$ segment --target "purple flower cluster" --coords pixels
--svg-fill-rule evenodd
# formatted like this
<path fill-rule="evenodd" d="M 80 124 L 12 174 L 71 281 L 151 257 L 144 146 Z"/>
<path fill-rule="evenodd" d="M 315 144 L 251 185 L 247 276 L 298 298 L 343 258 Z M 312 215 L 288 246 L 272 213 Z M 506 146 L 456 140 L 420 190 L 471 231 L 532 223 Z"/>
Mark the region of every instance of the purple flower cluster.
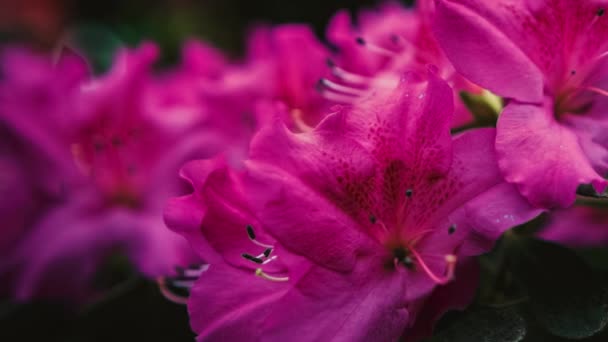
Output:
<path fill-rule="evenodd" d="M 184 44 L 182 62 L 171 69 L 159 71 L 153 67 L 159 51 L 151 42 L 118 52 L 109 72 L 93 76 L 86 60 L 71 52 L 51 57 L 14 46 L 0 50 L 0 292 L 22 300 L 37 298 L 85 299 L 95 292 L 93 278 L 109 254 L 118 252 L 127 256 L 138 272 L 152 279 L 185 274 L 187 265 L 206 263 L 178 286 L 189 288 L 188 307 L 193 328 L 200 340 L 378 341 L 417 340 L 430 334 L 435 323 L 447 310 L 466 307 L 472 300 L 479 282 L 476 257 L 490 250 L 503 232 L 549 211 L 551 219 L 540 237 L 573 246 L 608 243 L 608 215 L 586 207 L 573 207 L 579 185 L 590 185 L 598 193 L 605 191 L 608 163 L 608 18 L 604 17 L 605 1 L 544 0 L 420 0 L 413 9 L 390 3 L 360 13 L 355 21 L 345 12 L 338 12 L 328 24 L 326 37 L 333 50 L 318 41 L 309 27 L 295 24 L 256 28 L 250 35 L 245 59 L 234 62 L 209 45 L 193 41 Z M 497 112 L 497 127 L 475 127 L 475 112 L 460 96 L 471 96 Z"/>

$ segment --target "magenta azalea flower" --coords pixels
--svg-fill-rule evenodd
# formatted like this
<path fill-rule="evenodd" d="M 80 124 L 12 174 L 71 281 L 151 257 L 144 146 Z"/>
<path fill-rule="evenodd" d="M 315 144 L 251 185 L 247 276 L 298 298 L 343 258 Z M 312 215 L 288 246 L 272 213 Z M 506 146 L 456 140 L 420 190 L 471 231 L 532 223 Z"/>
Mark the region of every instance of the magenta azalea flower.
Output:
<path fill-rule="evenodd" d="M 538 236 L 543 239 L 555 242 L 572 247 L 601 247 L 608 244 L 608 214 L 603 207 L 583 206 L 577 206 L 553 212 L 549 217 L 545 227 L 539 232 Z"/>
<path fill-rule="evenodd" d="M 222 159 L 189 163 L 182 170 L 182 176 L 191 182 L 195 193 L 171 200 L 165 212 L 166 224 L 188 238 L 200 255 L 211 264 L 208 271 L 194 286 L 189 303 L 192 326 L 201 340 L 367 340 L 392 341 L 404 334 L 409 337 L 424 335 L 439 316 L 449 308 L 466 306 L 475 289 L 475 270 L 469 268 L 468 257 L 486 251 L 504 230 L 530 219 L 539 213 L 520 196 L 515 187 L 503 181 L 496 164 L 492 145 L 494 129 L 486 129 L 468 132 L 454 139 L 450 135 L 453 106 L 452 89 L 431 72 L 427 83 L 412 75 L 404 76 L 394 91 L 378 91 L 349 107 L 329 115 L 312 132 L 292 133 L 278 120 L 255 135 L 244 170 L 232 171 Z"/>
<path fill-rule="evenodd" d="M 336 45 L 339 51 L 335 58 L 329 61 L 332 77 L 322 82 L 322 93 L 329 99 L 337 102 L 348 103 L 365 94 L 364 90 L 370 87 L 395 87 L 402 72 L 414 70 L 424 72 L 429 64 L 437 66 L 439 75 L 450 83 L 457 97 L 459 91 L 479 92 L 479 88 L 467 81 L 456 72 L 439 47 L 431 30 L 430 19 L 434 10 L 432 1 L 419 1 L 414 9 L 406 8 L 396 3 L 390 2 L 377 9 L 360 12 L 358 16 L 358 27 L 354 26 L 348 13 L 344 11 L 337 13 L 330 23 L 327 34 L 329 41 Z M 453 126 L 460 126 L 471 121 L 471 115 L 461 101 L 455 101 L 455 114 Z"/>
<path fill-rule="evenodd" d="M 16 70 L 11 59 L 5 60 L 3 66 L 9 69 L 11 77 L 4 78 L 0 93 L 0 116 L 7 127 L 26 150 L 44 151 L 61 168 L 55 173 L 37 169 L 29 154 L 2 154 L 2 162 L 9 165 L 2 177 L 2 189 L 17 179 L 23 184 L 20 190 L 37 187 L 51 175 L 63 190 L 42 212 L 26 207 L 27 225 L 21 223 L 20 236 L 9 238 L 17 243 L 0 263 L 0 276 L 17 298 L 23 299 L 35 296 L 80 298 L 90 293 L 92 277 L 106 257 L 117 251 L 125 254 L 141 273 L 153 277 L 171 273 L 176 265 L 188 264 L 194 260 L 185 239 L 163 227 L 162 210 L 167 197 L 181 194 L 182 185 L 177 176 L 178 169 L 187 160 L 209 156 L 207 134 L 185 134 L 155 115 L 173 115 L 150 110 L 145 101 L 145 91 L 150 82 L 152 65 L 157 55 L 156 46 L 145 44 L 136 50 L 120 52 L 110 72 L 105 76 L 87 81 L 82 77 L 74 84 L 71 69 L 61 64 L 54 66 L 43 58 L 22 53 L 21 63 L 32 62 Z M 7 222 L 5 214 L 10 214 L 10 197 L 2 196 L 2 222 Z M 10 144 L 3 134 L 1 144 Z"/>
<path fill-rule="evenodd" d="M 606 1 L 570 1 L 566 0 L 544 1 L 505 0 L 490 2 L 475 0 L 439 0 L 436 21 L 437 36 L 448 56 L 459 72 L 474 82 L 510 100 L 499 118 L 496 143 L 499 164 L 508 181 L 517 184 L 520 190 L 533 204 L 546 207 L 565 207 L 574 203 L 576 190 L 580 183 L 592 183 L 597 191 L 602 191 L 607 184 L 604 176 L 608 170 L 608 142 L 603 133 L 608 127 L 608 118 L 606 110 L 606 75 L 608 20 L 604 17 Z"/>

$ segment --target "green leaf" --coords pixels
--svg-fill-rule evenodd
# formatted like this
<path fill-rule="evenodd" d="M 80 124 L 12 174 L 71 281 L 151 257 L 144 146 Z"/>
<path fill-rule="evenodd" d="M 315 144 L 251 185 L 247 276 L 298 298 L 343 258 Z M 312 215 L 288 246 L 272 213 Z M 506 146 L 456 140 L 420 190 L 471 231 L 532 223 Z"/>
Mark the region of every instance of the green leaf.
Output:
<path fill-rule="evenodd" d="M 447 328 L 439 332 L 427 342 L 468 342 L 472 341 L 481 342 L 514 342 L 521 341 L 524 337 L 526 333 L 526 326 L 522 317 L 512 308 L 497 309 L 491 308 L 478 308 L 467 310 Z"/>
<path fill-rule="evenodd" d="M 521 239 L 513 244 L 512 257 L 514 266 L 513 271 L 529 294 L 532 313 L 540 325 L 556 336 L 578 339 L 591 336 L 601 331 L 608 322 L 608 290 L 605 282 L 599 273 L 595 273 L 575 252 L 555 244 L 538 240 L 526 239 Z"/>

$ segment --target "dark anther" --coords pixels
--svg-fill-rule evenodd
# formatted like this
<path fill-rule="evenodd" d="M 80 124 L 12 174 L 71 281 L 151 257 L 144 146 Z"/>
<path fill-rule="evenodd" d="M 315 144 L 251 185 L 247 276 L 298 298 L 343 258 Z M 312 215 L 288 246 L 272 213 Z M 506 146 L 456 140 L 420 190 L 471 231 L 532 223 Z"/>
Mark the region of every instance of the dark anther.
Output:
<path fill-rule="evenodd" d="M 357 37 L 355 41 L 356 41 L 356 43 L 360 45 L 364 45 L 366 44 L 365 40 L 361 37 Z"/>
<path fill-rule="evenodd" d="M 604 15 L 605 13 L 605 9 L 603 8 L 599 8 L 596 13 L 597 16 L 600 17 Z"/>
<path fill-rule="evenodd" d="M 323 80 L 324 79 L 319 79 L 315 85 L 315 90 L 319 92 L 322 92 L 325 88 L 325 84 Z"/>
<path fill-rule="evenodd" d="M 369 219 L 372 224 L 375 224 L 377 222 L 377 218 L 373 215 L 371 215 L 370 214 Z"/>
<path fill-rule="evenodd" d="M 247 233 L 250 239 L 255 240 L 256 237 L 252 226 L 251 225 L 247 225 L 246 227 Z"/>
<path fill-rule="evenodd" d="M 407 189 L 405 193 L 408 198 L 412 197 L 413 193 L 413 190 L 411 189 Z"/>
<path fill-rule="evenodd" d="M 390 37 L 391 41 L 393 44 L 397 44 L 399 41 L 400 40 L 398 35 L 394 34 L 391 34 Z"/>
<path fill-rule="evenodd" d="M 272 248 L 268 248 L 264 250 L 263 255 L 267 258 L 268 258 L 272 251 Z"/>
<path fill-rule="evenodd" d="M 405 268 L 411 269 L 414 265 L 413 260 L 408 256 L 407 256 L 402 259 L 402 263 L 407 267 Z"/>
<path fill-rule="evenodd" d="M 573 75 L 577 74 L 576 73 L 576 70 L 571 70 L 570 74 Z"/>
<path fill-rule="evenodd" d="M 248 260 L 258 264 L 262 264 L 263 262 L 263 260 L 259 258 L 258 258 L 246 253 L 244 253 L 243 252 L 242 257 Z"/>
<path fill-rule="evenodd" d="M 456 231 L 456 225 L 451 225 L 448 229 L 448 234 L 451 235 Z"/>
<path fill-rule="evenodd" d="M 335 63 L 332 59 L 328 58 L 326 61 L 327 66 L 330 68 L 331 68 L 335 67 Z"/>

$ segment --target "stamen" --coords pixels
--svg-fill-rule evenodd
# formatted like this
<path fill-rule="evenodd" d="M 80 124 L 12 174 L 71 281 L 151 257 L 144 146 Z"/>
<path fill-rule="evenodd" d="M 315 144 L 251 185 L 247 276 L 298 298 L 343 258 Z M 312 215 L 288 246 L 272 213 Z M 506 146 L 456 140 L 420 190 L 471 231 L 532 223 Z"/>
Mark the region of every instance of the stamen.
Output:
<path fill-rule="evenodd" d="M 180 288 L 189 289 L 193 287 L 195 283 L 195 281 L 193 280 L 172 280 L 171 282 L 171 286 L 172 286 Z"/>
<path fill-rule="evenodd" d="M 377 221 L 376 217 L 374 215 L 370 215 L 369 219 L 372 224 L 375 224 Z"/>
<path fill-rule="evenodd" d="M 285 282 L 289 281 L 289 277 L 279 277 L 270 275 L 266 273 L 260 268 L 259 268 L 255 270 L 255 275 L 264 279 L 277 282 Z"/>
<path fill-rule="evenodd" d="M 456 225 L 455 224 L 451 225 L 448 229 L 448 234 L 451 235 L 456 231 Z"/>
<path fill-rule="evenodd" d="M 269 263 L 277 259 L 279 257 L 275 255 L 276 256 L 273 256 L 269 258 L 262 263 L 264 265 Z"/>
<path fill-rule="evenodd" d="M 304 121 L 302 117 L 303 112 L 299 109 L 293 109 L 291 112 L 293 121 L 297 129 L 298 129 L 302 132 L 309 132 L 313 130 L 313 127 L 310 126 L 306 123 Z"/>
<path fill-rule="evenodd" d="M 341 85 L 328 79 L 323 78 L 319 80 L 319 86 L 323 86 L 327 88 L 331 89 L 335 91 L 353 95 L 357 96 L 361 96 L 365 94 L 365 91 L 361 89 L 352 88 L 347 86 Z"/>
<path fill-rule="evenodd" d="M 357 85 L 364 85 L 368 84 L 371 80 L 371 78 L 364 76 L 351 72 L 345 70 L 336 65 L 334 61 L 328 58 L 327 63 L 328 66 L 331 70 L 333 75 L 349 83 Z"/>
<path fill-rule="evenodd" d="M 413 194 L 413 189 L 407 189 L 405 193 L 405 195 L 409 198 L 411 198 Z"/>
<path fill-rule="evenodd" d="M 188 300 L 188 297 L 178 295 L 172 292 L 167 285 L 166 280 L 164 277 L 158 277 L 157 279 L 157 283 L 159 287 L 161 294 L 167 299 L 177 304 L 186 305 Z"/>
<path fill-rule="evenodd" d="M 336 93 L 327 89 L 319 89 L 320 92 L 322 96 L 326 99 L 330 101 L 339 103 L 352 104 L 358 98 L 353 96 Z"/>
<path fill-rule="evenodd" d="M 583 89 L 591 91 L 600 95 L 607 96 L 608 96 L 608 91 L 603 89 L 591 86 L 583 87 Z"/>
<path fill-rule="evenodd" d="M 247 225 L 246 228 L 249 239 L 255 244 L 261 247 L 268 248 L 274 248 L 274 246 L 272 245 L 263 243 L 256 240 L 256 236 L 253 228 L 251 225 Z"/>
<path fill-rule="evenodd" d="M 418 262 L 425 272 L 432 280 L 438 284 L 442 285 L 446 284 L 452 280 L 454 276 L 455 266 L 457 261 L 457 257 L 453 254 L 449 254 L 445 256 L 445 260 L 447 264 L 447 272 L 445 276 L 441 277 L 436 275 L 426 264 L 420 255 L 413 249 L 408 249 L 415 257 Z"/>
<path fill-rule="evenodd" d="M 267 248 L 262 254 L 267 258 L 269 257 L 273 250 L 272 248 Z"/>
<path fill-rule="evenodd" d="M 394 51 L 387 49 L 375 44 L 367 42 L 361 37 L 357 37 L 356 40 L 357 44 L 358 44 L 365 47 L 370 51 L 386 57 L 394 57 L 398 55 L 398 53 Z"/>
<path fill-rule="evenodd" d="M 259 264 L 263 264 L 264 260 L 258 257 L 256 257 L 246 253 L 243 253 L 242 256 L 244 258 L 255 263 Z"/>
<path fill-rule="evenodd" d="M 588 32 L 600 18 L 605 14 L 605 9 L 603 8 L 598 8 L 598 11 L 597 9 L 596 14 L 589 25 L 587 29 Z"/>

